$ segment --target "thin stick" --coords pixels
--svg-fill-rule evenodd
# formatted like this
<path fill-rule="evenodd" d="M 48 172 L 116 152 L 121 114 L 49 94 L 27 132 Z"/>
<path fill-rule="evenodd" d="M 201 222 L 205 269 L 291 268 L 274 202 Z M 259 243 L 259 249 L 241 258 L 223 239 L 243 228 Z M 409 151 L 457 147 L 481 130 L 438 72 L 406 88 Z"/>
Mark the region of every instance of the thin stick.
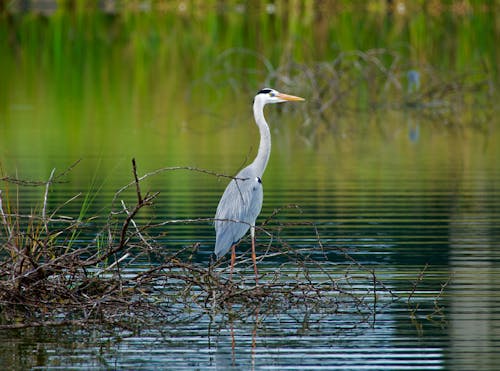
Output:
<path fill-rule="evenodd" d="M 9 224 L 7 221 L 7 219 L 3 209 L 2 198 L 2 191 L 0 188 L 0 213 L 2 217 L 2 221 L 5 226 L 6 226 L 9 236 L 9 241 L 12 234 L 12 232 Z"/>
<path fill-rule="evenodd" d="M 252 233 L 252 238 L 251 236 L 252 244 L 252 253 L 251 251 L 253 263 L 255 275 L 255 282 L 257 286 L 259 284 L 256 257 L 255 244 L 255 240 L 254 233 Z"/>
<path fill-rule="evenodd" d="M 71 171 L 81 160 L 79 159 L 62 172 L 53 177 L 53 179 L 48 181 L 36 181 L 19 179 L 19 177 L 17 177 L 17 173 L 16 172 L 16 177 L 12 177 L 6 176 L 0 178 L 0 181 L 5 181 L 10 183 L 17 184 L 23 186 L 31 186 L 35 187 L 40 186 L 47 185 L 48 182 L 55 183 L 57 179 L 61 178 L 62 177 Z"/>
<path fill-rule="evenodd" d="M 143 242 L 150 250 L 153 250 L 153 246 L 147 241 L 141 233 L 140 230 L 137 225 L 133 219 L 131 219 L 131 223 L 134 227 L 138 236 Z M 129 212 L 124 201 L 122 199 L 121 202 L 123 208 L 127 215 L 129 215 Z"/>
<path fill-rule="evenodd" d="M 133 171 L 134 179 L 136 187 L 136 191 L 138 199 L 138 204 L 141 204 L 143 200 L 142 199 L 139 183 L 139 180 L 137 175 L 137 171 L 135 158 L 132 159 Z"/>
<path fill-rule="evenodd" d="M 235 248 L 235 244 L 233 244 L 231 248 L 231 254 L 230 271 L 229 281 L 232 281 L 232 279 L 234 268 L 236 256 Z"/>
<path fill-rule="evenodd" d="M 43 207 L 42 212 L 42 220 L 43 220 L 46 233 L 48 234 L 48 221 L 46 217 L 46 213 L 48 197 L 48 193 L 50 185 L 52 182 L 54 176 L 55 168 L 53 168 L 46 184 L 45 190 Z"/>
<path fill-rule="evenodd" d="M 187 166 L 174 166 L 172 167 L 167 167 L 161 168 L 151 172 L 147 173 L 140 177 L 135 177 L 134 181 L 124 186 L 117 191 L 114 196 L 113 201 L 117 198 L 119 194 L 129 187 L 134 184 L 137 185 L 141 181 L 151 176 L 164 172 L 168 171 L 185 170 L 203 173 L 219 177 L 227 178 L 237 180 L 246 180 L 249 178 L 239 178 L 232 176 L 211 171 L 199 168 Z"/>
<path fill-rule="evenodd" d="M 130 256 L 130 253 L 128 252 L 125 254 L 119 259 L 114 262 L 110 265 L 102 269 L 96 273 L 96 277 L 97 276 L 107 271 L 108 271 L 121 262 Z"/>
<path fill-rule="evenodd" d="M 127 233 L 130 223 L 134 224 L 133 219 L 140 209 L 146 206 L 151 205 L 153 200 L 160 193 L 158 192 L 151 194 L 147 194 L 143 199 L 141 194 L 139 182 L 141 178 L 137 177 L 135 159 L 132 160 L 133 166 L 133 170 L 134 180 L 136 187 L 136 191 L 138 199 L 137 203 L 131 211 L 129 211 L 124 207 L 127 216 L 122 226 L 120 234 L 120 240 L 118 246 L 109 251 L 103 255 L 86 261 L 86 265 L 93 265 L 105 260 L 110 256 L 117 253 L 125 247 L 128 242 Z M 109 235 L 111 239 L 111 233 L 108 229 Z M 119 192 L 115 194 L 115 199 L 118 194 Z"/>
<path fill-rule="evenodd" d="M 255 273 L 255 285 L 258 286 L 259 284 L 259 273 L 257 270 L 257 256 L 255 253 L 255 226 L 252 225 L 250 228 L 250 235 L 252 239 L 252 253 L 253 269 Z"/>

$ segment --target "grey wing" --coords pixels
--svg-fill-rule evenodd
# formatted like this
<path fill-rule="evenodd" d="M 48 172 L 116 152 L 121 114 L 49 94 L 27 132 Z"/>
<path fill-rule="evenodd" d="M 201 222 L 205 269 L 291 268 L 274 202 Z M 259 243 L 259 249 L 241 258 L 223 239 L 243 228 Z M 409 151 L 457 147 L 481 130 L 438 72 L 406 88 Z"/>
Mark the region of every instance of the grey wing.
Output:
<path fill-rule="evenodd" d="M 220 201 L 216 212 L 215 219 L 216 238 L 215 253 L 218 259 L 228 252 L 233 244 L 239 241 L 247 232 L 250 227 L 255 225 L 255 221 L 260 213 L 263 200 L 263 190 L 260 178 L 248 178 L 244 180 L 240 179 L 233 179 L 228 185 Z"/>

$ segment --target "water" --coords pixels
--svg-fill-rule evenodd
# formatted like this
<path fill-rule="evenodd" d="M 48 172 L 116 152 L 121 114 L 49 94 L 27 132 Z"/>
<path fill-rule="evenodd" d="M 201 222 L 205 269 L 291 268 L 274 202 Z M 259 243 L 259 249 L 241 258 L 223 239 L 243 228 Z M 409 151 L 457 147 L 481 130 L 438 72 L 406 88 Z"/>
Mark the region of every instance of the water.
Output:
<path fill-rule="evenodd" d="M 154 326 L 147 323 L 155 313 L 138 316 L 144 326 L 113 327 L 96 324 L 51 326 L 0 330 L 0 364 L 12 369 L 164 369 L 495 370 L 500 360 L 500 196 L 500 151 L 494 68 L 470 71 L 470 66 L 497 66 L 494 22 L 487 11 L 474 13 L 477 23 L 459 14 L 448 17 L 411 12 L 408 20 L 380 13 L 334 11 L 330 33 L 322 17 L 315 28 L 307 22 L 315 8 L 306 5 L 304 21 L 278 7 L 278 13 L 254 18 L 231 12 L 174 16 L 170 13 L 96 16 L 85 12 L 44 17 L 19 16 L 1 24 L 2 52 L 0 75 L 8 88 L 0 90 L 0 174 L 33 181 L 45 181 L 54 167 L 57 175 L 77 160 L 82 160 L 48 191 L 48 211 L 58 210 L 58 215 L 96 217 L 78 238 L 76 246 L 88 246 L 105 225 L 111 208 L 122 208 L 113 199 L 118 189 L 132 180 L 131 157 L 136 158 L 139 176 L 167 166 L 189 166 L 231 175 L 252 159 L 259 139 L 249 108 L 254 93 L 265 85 L 274 85 L 288 93 L 306 97 L 306 103 L 268 107 L 265 112 L 272 130 L 273 152 L 263 180 L 265 196 L 257 234 L 260 282 L 311 283 L 319 292 L 301 286 L 300 295 L 288 297 L 276 312 L 266 301 L 256 314 L 250 304 L 235 303 L 212 318 L 193 301 L 190 313 L 170 303 L 170 293 L 178 289 L 179 281 L 159 282 L 149 296 L 165 305 Z M 190 170 L 165 170 L 142 181 L 143 193 L 160 191 L 152 207 L 140 212 L 137 224 L 158 223 L 150 232 L 158 249 L 168 254 L 185 249 L 203 269 L 212 253 L 215 236 L 211 221 L 227 179 Z M 40 210 L 46 188 L 1 183 L 2 196 L 13 195 L 22 214 Z M 247 238 L 239 248 L 235 280 L 241 288 L 251 288 L 254 281 Z M 143 253 L 122 274 L 129 278 L 159 263 Z M 408 70 L 419 70 L 421 79 L 408 96 L 406 76 Z M 119 194 L 132 208 L 135 189 Z M 373 48 L 389 48 L 391 53 L 368 52 Z M 352 50 L 362 50 L 358 60 L 352 62 Z M 227 262 L 217 269 L 227 278 Z M 276 43 L 262 42 L 271 34 Z M 268 298 L 284 299 L 273 291 Z M 381 64 L 393 72 L 381 73 Z M 366 30 L 355 35 L 350 28 Z M 286 245 L 289 253 L 277 255 Z"/>
<path fill-rule="evenodd" d="M 15 365 L 73 368 L 135 368 L 216 369 L 223 368 L 376 370 L 380 369 L 443 370 L 493 369 L 498 360 L 500 314 L 499 309 L 500 249 L 498 171 L 487 162 L 481 167 L 429 171 L 421 164 L 429 158 L 416 159 L 415 166 L 400 165 L 399 143 L 388 143 L 383 160 L 372 158 L 363 163 L 364 169 L 348 169 L 339 179 L 327 173 L 322 187 L 316 187 L 311 175 L 304 176 L 293 170 L 293 160 L 285 172 L 272 166 L 266 173 L 265 179 L 281 177 L 279 184 L 265 188 L 265 202 L 261 221 L 270 216 L 274 209 L 292 203 L 301 207 L 285 209 L 276 218 L 281 228 L 275 222 L 266 228 L 290 244 L 292 249 L 317 249 L 313 227 L 303 222 L 314 223 L 322 243 L 331 250 L 329 261 L 322 268 L 340 280 L 350 262 L 336 248 L 344 249 L 357 261 L 374 270 L 378 277 L 399 299 L 380 289 L 376 317 L 361 318 L 347 306 L 338 314 L 309 313 L 307 320 L 304 312 L 262 315 L 257 327 L 250 316 L 247 321 L 210 323 L 206 315 L 195 321 L 136 332 L 120 330 L 105 332 L 83 328 L 46 328 L 0 332 L 3 339 L 3 363 Z M 155 208 L 155 219 L 211 217 L 225 183 L 210 176 L 191 173 L 192 181 L 166 189 L 159 182 L 150 188 L 162 191 Z M 208 221 L 195 224 L 166 226 L 165 249 L 177 250 L 196 241 L 201 243 L 196 260 L 203 264 L 213 249 L 214 233 Z M 269 256 L 259 263 L 260 273 L 268 279 L 283 262 Z M 369 277 L 352 268 L 352 287 L 362 291 L 371 289 Z M 307 159 L 310 173 L 321 172 L 315 152 Z M 263 255 L 268 238 L 262 231 L 259 235 L 259 256 Z M 424 133 L 415 147 L 423 146 L 432 139 Z M 273 152 L 273 162 L 284 161 L 280 149 Z M 407 298 L 422 271 L 423 275 L 408 304 Z M 313 271 L 313 280 L 325 279 L 323 271 Z M 252 281 L 251 266 L 247 260 L 246 266 L 249 285 Z M 112 190 L 102 190 L 105 200 L 112 197 Z M 248 242 L 240 251 L 248 259 Z M 175 180 L 178 173 L 167 174 Z M 375 165 L 382 174 L 372 170 Z M 193 196 L 198 201 L 192 206 Z"/>

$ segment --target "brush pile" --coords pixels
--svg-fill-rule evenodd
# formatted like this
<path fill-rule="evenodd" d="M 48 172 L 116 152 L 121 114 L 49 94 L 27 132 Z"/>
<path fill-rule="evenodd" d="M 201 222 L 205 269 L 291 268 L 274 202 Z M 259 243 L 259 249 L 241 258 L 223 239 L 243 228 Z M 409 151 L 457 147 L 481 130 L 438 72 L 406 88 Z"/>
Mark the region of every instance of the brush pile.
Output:
<path fill-rule="evenodd" d="M 309 322 L 339 316 L 352 328 L 374 322 L 377 313 L 384 307 L 402 299 L 378 279 L 374 271 L 365 267 L 340 248 L 324 243 L 314 225 L 309 224 L 315 246 L 306 250 L 293 249 L 278 234 L 268 246 L 260 246 L 260 251 L 266 251 L 258 258 L 261 263 L 272 260 L 276 269 L 262 271 L 259 285 L 255 284 L 251 260 L 246 254 L 237 263 L 233 277 L 229 280 L 228 263 L 222 260 L 208 265 L 193 260 L 199 245 L 195 244 L 173 254 L 162 247 L 151 231 L 156 225 L 140 225 L 135 219 L 142 209 L 151 206 L 158 193 L 142 195 L 140 185 L 142 180 L 161 171 L 178 170 L 182 168 L 164 168 L 139 178 L 133 161 L 134 180 L 116 193 L 112 205 L 120 204 L 120 209 L 113 208 L 105 225 L 97 232 L 92 226 L 93 218 L 72 218 L 58 215 L 59 207 L 49 212 L 47 191 L 67 172 L 57 175 L 52 174 L 47 182 L 27 182 L 5 176 L 2 180 L 4 184 L 19 187 L 37 186 L 46 188 L 41 210 L 25 215 L 15 211 L 4 190 L 0 195 L 0 329 L 64 325 L 95 325 L 132 329 L 194 322 L 203 317 L 213 322 L 254 319 L 259 321 L 268 316 L 287 316 L 307 327 Z M 118 202 L 123 192 L 135 189 L 135 205 L 129 206 L 123 201 Z M 273 233 L 271 223 L 274 214 L 260 226 L 261 232 Z M 207 223 L 207 219 L 170 220 L 164 223 Z M 81 244 L 79 235 L 95 233 L 91 243 Z M 204 170 L 184 168 L 188 170 L 208 172 Z"/>

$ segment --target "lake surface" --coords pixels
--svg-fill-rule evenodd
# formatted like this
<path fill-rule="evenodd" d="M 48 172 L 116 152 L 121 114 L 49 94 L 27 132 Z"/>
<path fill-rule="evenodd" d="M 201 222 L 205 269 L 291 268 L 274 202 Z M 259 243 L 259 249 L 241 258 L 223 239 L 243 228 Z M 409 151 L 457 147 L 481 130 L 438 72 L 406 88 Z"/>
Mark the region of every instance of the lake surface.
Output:
<path fill-rule="evenodd" d="M 318 83 L 334 78 L 328 72 L 335 64 L 316 64 L 299 41 L 292 52 L 296 68 L 283 78 L 277 67 L 287 63 L 282 47 L 297 30 L 280 28 L 261 31 L 278 38 L 278 51 L 260 43 L 262 35 L 244 34 L 245 21 L 231 12 L 223 17 L 191 15 L 186 18 L 165 15 L 131 18 L 56 14 L 47 18 L 24 16 L 2 25 L 2 36 L 17 34 L 17 47 L 4 48 L 1 76 L 11 90 L 0 94 L 0 167 L 3 175 L 37 181 L 47 180 L 53 167 L 59 173 L 81 160 L 48 194 L 50 211 L 80 192 L 82 196 L 62 208 L 57 214 L 78 217 L 86 194 L 95 195 L 85 215 L 98 217 L 79 242 L 83 247 L 92 242 L 105 222 L 117 190 L 132 181 L 131 158 L 137 159 L 139 176 L 168 166 L 188 166 L 230 175 L 252 160 L 259 142 L 251 111 L 251 101 L 258 88 L 271 84 L 287 93 L 306 97 L 306 102 L 266 107 L 266 115 L 271 127 L 274 148 L 263 181 L 265 196 L 257 234 L 260 283 L 271 282 L 278 273 L 281 280 L 308 280 L 321 288 L 320 283 L 333 279 L 344 292 L 324 290 L 325 306 L 314 307 L 308 300 L 280 312 L 262 311 L 255 316 L 232 317 L 192 313 L 157 328 L 129 329 L 59 326 L 0 331 L 0 363 L 8 369 L 165 369 L 494 370 L 500 362 L 500 140 L 498 99 L 465 82 L 451 94 L 445 88 L 439 98 L 426 89 L 440 76 L 446 86 L 445 70 L 474 64 L 476 53 L 457 52 L 457 61 L 449 61 L 448 40 L 442 40 L 446 56 L 439 65 L 439 52 L 423 55 L 401 54 L 405 62 L 394 76 L 401 82 L 402 89 L 380 88 L 388 77 L 361 80 L 340 94 L 317 96 Z M 152 207 L 138 216 L 137 223 L 187 220 L 157 227 L 159 245 L 173 253 L 199 242 L 192 261 L 206 268 L 216 239 L 211 222 L 227 179 L 190 170 L 165 170 L 142 181 L 143 191 L 160 192 Z M 346 40 L 320 31 L 320 25 L 302 36 L 311 42 L 338 46 L 315 51 L 314 60 L 332 61 L 340 51 L 380 47 L 383 39 Z M 254 285 L 248 238 L 239 245 L 236 278 L 242 287 Z M 28 212 L 41 206 L 45 187 L 19 187 L 19 211 Z M 418 104 L 408 104 L 406 69 L 419 69 L 422 77 Z M 362 20 L 362 16 L 342 13 L 333 27 L 349 29 Z M 125 274 L 134 275 L 155 263 L 140 260 L 130 265 Z M 417 42 L 416 49 L 424 50 L 425 43 L 409 31 L 409 39 L 390 42 Z M 270 26 L 285 16 L 277 13 L 273 19 L 246 20 Z M 211 35 L 220 35 L 209 47 L 202 28 L 209 24 Z M 464 18 L 445 19 L 438 27 L 459 26 Z M 263 55 L 274 65 L 278 78 L 264 68 Z M 291 25 L 309 31 L 308 24 L 291 17 Z M 488 13 L 481 13 L 485 34 L 490 28 Z M 431 29 L 428 13 L 425 22 L 416 15 L 413 21 Z M 123 200 L 133 202 L 134 189 L 123 192 Z M 36 43 L 39 30 L 46 32 L 41 41 L 48 51 Z M 2 194 L 17 187 L 2 181 Z M 170 31 L 187 33 L 176 43 Z M 487 36 L 477 50 L 489 50 Z M 325 109 L 318 109 L 318 104 L 334 97 Z M 221 25 L 229 27 L 225 37 L 218 34 Z M 485 60 L 498 63 L 494 51 Z M 351 63 L 338 70 L 351 73 Z M 275 255 L 285 245 L 290 253 Z M 217 268 L 227 275 L 225 262 Z M 386 27 L 383 35 L 396 38 Z M 311 84 L 304 83 L 304 75 L 311 76 Z M 387 57 L 368 53 L 369 59 Z M 422 59 L 436 63 L 431 69 Z M 246 310 L 235 305 L 234 312 Z M 153 294 L 162 301 L 162 292 Z"/>
<path fill-rule="evenodd" d="M 347 307 L 339 314 L 309 313 L 307 321 L 302 313 L 277 313 L 261 317 L 254 336 L 255 323 L 236 321 L 233 325 L 235 349 L 228 322 L 211 324 L 205 315 L 196 322 L 180 323 L 159 329 L 135 332 L 90 330 L 85 328 L 40 328 L 2 332 L 2 363 L 16 366 L 79 368 L 192 368 L 329 369 L 493 370 L 499 360 L 500 322 L 500 236 L 499 173 L 494 159 L 498 158 L 498 145 L 484 146 L 484 142 L 496 140 L 471 131 L 466 147 L 458 148 L 453 144 L 457 139 L 446 131 L 437 134 L 422 123 L 419 140 L 414 143 L 407 138 L 407 124 L 395 122 L 388 131 L 401 133 L 372 149 L 343 155 L 357 158 L 353 167 L 343 168 L 339 149 L 333 145 L 317 150 L 308 150 L 276 138 L 272 162 L 264 178 L 265 200 L 261 222 L 277 208 L 293 203 L 301 207 L 283 210 L 277 217 L 283 229 L 278 234 L 275 223 L 268 228 L 275 236 L 287 241 L 291 249 L 318 251 L 317 238 L 309 222 L 315 225 L 322 243 L 333 251 L 323 269 L 342 280 L 351 261 L 334 249 L 343 248 L 356 260 L 375 272 L 378 278 L 401 298 L 395 299 L 382 289 L 379 295 L 375 321 L 364 319 Z M 155 220 L 162 221 L 181 218 L 211 218 L 226 182 L 204 174 L 172 172 L 158 176 L 150 188 L 161 192 L 155 207 Z M 175 251 L 196 242 L 201 243 L 196 260 L 204 264 L 213 250 L 214 232 L 209 222 L 166 225 L 164 247 Z M 370 291 L 370 278 L 352 268 L 352 289 Z M 278 259 L 265 256 L 259 264 L 261 274 L 270 276 L 283 263 Z M 53 198 L 68 199 L 74 192 L 72 185 L 54 186 Z M 106 207 L 116 190 L 106 187 L 100 190 L 101 202 L 93 207 Z M 259 257 L 264 256 L 269 237 L 259 232 Z M 434 158 L 426 150 L 438 140 L 447 154 L 438 149 Z M 420 274 L 426 270 L 413 295 L 410 306 L 406 300 Z M 324 271 L 316 271 L 312 280 L 324 279 Z M 247 240 L 240 249 L 248 260 Z M 416 308 L 416 320 L 410 315 Z M 180 156 L 179 163 L 189 163 Z M 65 213 L 79 213 L 71 208 Z M 252 271 L 247 259 L 246 269 Z"/>

